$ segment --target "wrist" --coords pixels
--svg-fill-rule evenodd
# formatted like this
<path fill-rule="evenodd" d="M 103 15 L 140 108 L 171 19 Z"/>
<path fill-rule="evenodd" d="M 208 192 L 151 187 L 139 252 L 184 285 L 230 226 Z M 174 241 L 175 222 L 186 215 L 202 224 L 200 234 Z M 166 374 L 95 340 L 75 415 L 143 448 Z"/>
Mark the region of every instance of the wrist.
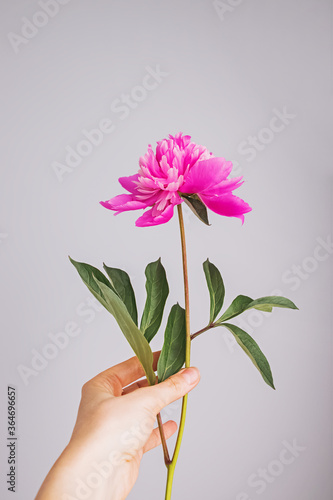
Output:
<path fill-rule="evenodd" d="M 91 453 L 91 448 L 82 443 L 73 442 L 71 441 L 67 446 L 50 471 L 37 495 L 36 500 L 78 500 L 82 498 L 89 498 L 89 500 L 105 500 L 105 498 L 115 499 L 122 498 L 113 494 L 116 472 L 116 464 L 119 463 L 119 457 L 115 452 L 113 462 L 108 456 L 105 460 Z"/>

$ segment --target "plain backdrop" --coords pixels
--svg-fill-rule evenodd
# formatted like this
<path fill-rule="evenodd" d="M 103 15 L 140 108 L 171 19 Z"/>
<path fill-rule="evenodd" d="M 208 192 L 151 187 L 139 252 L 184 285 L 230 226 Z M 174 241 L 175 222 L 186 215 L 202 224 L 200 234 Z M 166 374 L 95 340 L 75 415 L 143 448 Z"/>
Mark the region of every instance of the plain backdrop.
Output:
<path fill-rule="evenodd" d="M 166 310 L 177 301 L 183 305 L 180 245 L 176 216 L 164 226 L 137 229 L 133 223 L 140 213 L 128 213 L 115 217 L 98 203 L 123 192 L 117 177 L 137 173 L 139 157 L 162 137 L 182 131 L 214 153 L 234 162 L 234 175 L 243 175 L 246 183 L 236 192 L 254 208 L 243 223 L 210 213 L 211 228 L 203 225 L 189 211 L 185 211 L 189 261 L 192 332 L 206 326 L 210 303 L 201 264 L 208 257 L 221 270 L 226 286 L 226 306 L 238 293 L 257 298 L 278 291 L 295 302 L 300 311 L 276 310 L 271 314 L 245 314 L 242 327 L 253 335 L 270 361 L 277 390 L 269 389 L 244 353 L 221 328 L 200 336 L 193 344 L 192 364 L 201 368 L 202 380 L 190 397 L 185 433 L 174 482 L 173 499 L 252 500 L 332 499 L 332 341 L 332 89 L 332 3 L 327 0 L 234 1 L 188 0 L 179 1 L 85 0 L 59 1 L 1 0 L 1 193 L 0 197 L 1 329 L 1 479 L 1 499 L 33 499 L 47 472 L 68 441 L 73 427 L 83 383 L 105 369 L 133 355 L 111 315 L 104 311 L 95 311 L 89 301 L 89 294 L 66 256 L 101 267 L 103 262 L 127 270 L 133 282 L 140 312 L 145 300 L 144 267 L 161 256 L 171 286 Z M 160 447 L 144 456 L 138 480 L 129 499 L 163 499 L 166 474 Z M 17 387 L 17 493 L 7 491 L 7 385 Z M 79 332 L 63 350 L 49 351 L 54 357 L 32 374 L 21 376 L 56 334 L 70 328 L 67 323 L 76 323 Z M 81 143 L 100 123 L 108 133 L 90 135 L 96 144 Z M 179 419 L 179 401 L 164 413 L 164 418 Z M 153 344 L 155 350 L 162 346 L 165 320 Z"/>

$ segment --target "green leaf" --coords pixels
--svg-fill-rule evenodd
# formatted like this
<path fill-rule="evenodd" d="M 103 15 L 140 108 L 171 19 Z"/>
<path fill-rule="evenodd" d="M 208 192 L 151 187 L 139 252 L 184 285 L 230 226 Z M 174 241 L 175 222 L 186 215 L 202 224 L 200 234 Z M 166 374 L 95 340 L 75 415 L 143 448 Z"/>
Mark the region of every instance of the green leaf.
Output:
<path fill-rule="evenodd" d="M 210 323 L 213 322 L 220 311 L 223 305 L 225 293 L 224 283 L 221 275 L 219 271 L 214 264 L 213 264 L 207 259 L 203 264 L 204 271 L 210 296 Z"/>
<path fill-rule="evenodd" d="M 208 218 L 207 209 L 205 205 L 201 200 L 197 194 L 188 195 L 182 194 L 181 193 L 181 197 L 185 200 L 184 201 L 194 214 L 203 222 L 207 225 L 210 226 Z"/>
<path fill-rule="evenodd" d="M 146 289 L 147 295 L 144 309 L 141 321 L 140 328 L 149 343 L 157 332 L 160 326 L 162 320 L 165 303 L 169 293 L 169 289 L 165 271 L 160 258 L 158 260 L 147 265 L 145 272 L 146 278 Z"/>
<path fill-rule="evenodd" d="M 231 319 L 245 311 L 250 303 L 253 302 L 253 299 L 247 296 L 242 295 L 238 295 L 234 300 L 228 308 L 224 313 L 217 321 L 218 323 Z"/>
<path fill-rule="evenodd" d="M 270 308 L 276 307 L 294 309 L 298 310 L 297 306 L 290 300 L 284 297 L 280 296 L 266 296 L 268 297 L 264 297 L 254 300 L 250 305 L 251 309 L 252 307 L 260 310 L 267 310 L 262 307 L 272 307 Z"/>
<path fill-rule="evenodd" d="M 135 296 L 133 288 L 129 277 L 127 273 L 121 269 L 108 267 L 104 263 L 103 266 L 109 278 L 114 291 L 115 291 L 124 303 L 129 313 L 133 320 L 136 325 L 138 324 L 137 315 L 137 309 Z"/>
<path fill-rule="evenodd" d="M 235 317 L 242 313 L 246 310 L 253 308 L 263 311 L 267 312 L 271 312 L 273 307 L 277 307 L 294 309 L 298 309 L 294 303 L 288 299 L 280 296 L 270 296 L 264 297 L 254 300 L 249 297 L 242 295 L 238 295 L 234 300 L 229 307 L 224 313 L 217 321 L 217 323 L 221 323 L 225 321 Z"/>
<path fill-rule="evenodd" d="M 104 296 L 102 293 L 100 288 L 95 281 L 94 276 L 107 287 L 112 288 L 110 283 L 103 273 L 96 268 L 88 264 L 77 262 L 69 257 L 71 262 L 77 270 L 81 278 L 91 292 L 103 306 L 107 308 L 106 305 Z"/>
<path fill-rule="evenodd" d="M 234 336 L 237 342 L 249 357 L 261 374 L 265 382 L 271 387 L 275 389 L 272 375 L 271 371 L 270 366 L 265 356 L 261 350 L 258 345 L 251 336 L 237 326 L 228 323 L 224 323 L 220 325 L 227 328 Z"/>
<path fill-rule="evenodd" d="M 273 308 L 273 306 L 268 305 L 264 305 L 264 304 L 262 305 L 254 306 L 254 309 L 266 312 L 272 312 Z"/>
<path fill-rule="evenodd" d="M 96 268 L 87 264 L 77 262 L 70 258 L 70 260 L 77 270 L 81 278 L 91 292 L 101 303 L 115 318 L 125 336 L 142 365 L 146 374 L 148 380 L 151 385 L 155 384 L 156 378 L 153 369 L 153 354 L 147 341 L 135 324 L 124 303 L 114 290 L 112 286 L 105 276 Z"/>
<path fill-rule="evenodd" d="M 178 303 L 171 308 L 171 309 L 168 319 L 164 337 L 164 344 L 159 358 L 157 367 L 158 381 L 161 382 L 172 375 L 178 372 L 185 362 L 185 356 L 186 342 L 185 311 Z"/>
<path fill-rule="evenodd" d="M 128 342 L 141 363 L 143 367 L 148 381 L 150 385 L 154 385 L 157 382 L 153 368 L 153 354 L 148 342 L 136 325 L 130 315 L 124 303 L 116 293 L 104 283 L 95 278 L 96 285 L 99 287 L 105 299 L 106 306 L 108 310 L 114 317 Z"/>

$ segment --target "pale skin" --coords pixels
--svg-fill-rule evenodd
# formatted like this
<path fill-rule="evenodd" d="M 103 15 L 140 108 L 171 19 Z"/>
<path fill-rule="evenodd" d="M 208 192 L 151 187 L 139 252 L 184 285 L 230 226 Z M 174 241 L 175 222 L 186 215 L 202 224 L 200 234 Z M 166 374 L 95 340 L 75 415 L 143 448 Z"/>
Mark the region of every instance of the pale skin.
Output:
<path fill-rule="evenodd" d="M 145 453 L 161 444 L 160 434 L 156 424 L 156 416 L 164 407 L 182 397 L 196 386 L 200 379 L 199 369 L 193 367 L 182 370 L 165 381 L 154 386 L 148 386 L 146 379 L 140 380 L 145 374 L 138 358 L 134 357 L 99 374 L 84 385 L 76 423 L 69 443 L 48 474 L 34 500 L 79 500 L 85 498 L 92 500 L 124 500 L 132 489 L 138 476 L 141 459 Z M 166 440 L 177 431 L 177 423 L 171 420 L 163 424 Z M 156 368 L 159 352 L 154 354 L 154 371 Z"/>

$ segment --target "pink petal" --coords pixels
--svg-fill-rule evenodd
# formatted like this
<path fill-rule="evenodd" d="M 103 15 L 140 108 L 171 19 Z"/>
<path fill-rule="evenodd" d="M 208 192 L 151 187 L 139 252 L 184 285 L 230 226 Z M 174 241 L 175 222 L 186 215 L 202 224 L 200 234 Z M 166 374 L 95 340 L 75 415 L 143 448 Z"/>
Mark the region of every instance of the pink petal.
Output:
<path fill-rule="evenodd" d="M 148 207 L 147 204 L 141 201 L 136 200 L 132 195 L 122 194 L 124 195 L 119 195 L 105 202 L 100 202 L 101 205 L 108 209 L 117 211 L 119 213 L 125 211 L 134 210 Z"/>
<path fill-rule="evenodd" d="M 211 210 L 216 213 L 220 215 L 231 217 L 235 217 L 239 218 L 244 222 L 244 214 L 251 211 L 252 209 L 245 201 L 238 197 L 232 194 L 228 193 L 221 196 L 215 196 L 199 195 L 205 205 Z"/>
<path fill-rule="evenodd" d="M 139 164 L 141 168 L 146 168 L 150 174 L 157 176 L 158 176 L 160 172 L 160 168 L 154 153 L 150 145 L 149 144 L 147 153 L 139 159 Z"/>
<path fill-rule="evenodd" d="M 138 227 L 145 227 L 157 225 L 166 223 L 171 219 L 173 215 L 174 205 L 171 204 L 163 211 L 154 216 L 153 213 L 154 207 L 148 210 L 140 217 L 136 220 L 135 225 Z"/>
<path fill-rule="evenodd" d="M 223 158 L 211 158 L 199 161 L 193 165 L 186 177 L 184 184 L 180 188 L 181 192 L 188 193 L 200 193 L 217 185 L 226 179 L 230 173 L 232 168 L 232 163 L 227 161 Z"/>
<path fill-rule="evenodd" d="M 139 175 L 137 174 L 134 175 L 126 177 L 120 177 L 118 180 L 122 187 L 123 187 L 128 191 L 131 193 L 136 194 L 137 192 L 137 183 Z"/>
<path fill-rule="evenodd" d="M 202 194 L 209 196 L 216 195 L 220 196 L 236 189 L 242 185 L 244 181 L 242 181 L 242 177 L 243 176 L 235 178 L 227 179 L 221 182 L 217 185 L 213 187 L 208 189 L 201 193 Z"/>
<path fill-rule="evenodd" d="M 169 133 L 169 138 L 175 142 L 179 147 L 184 149 L 190 142 L 191 140 L 191 136 L 187 135 L 183 135 L 183 134 L 184 133 L 180 132 L 173 136 L 170 134 Z"/>

